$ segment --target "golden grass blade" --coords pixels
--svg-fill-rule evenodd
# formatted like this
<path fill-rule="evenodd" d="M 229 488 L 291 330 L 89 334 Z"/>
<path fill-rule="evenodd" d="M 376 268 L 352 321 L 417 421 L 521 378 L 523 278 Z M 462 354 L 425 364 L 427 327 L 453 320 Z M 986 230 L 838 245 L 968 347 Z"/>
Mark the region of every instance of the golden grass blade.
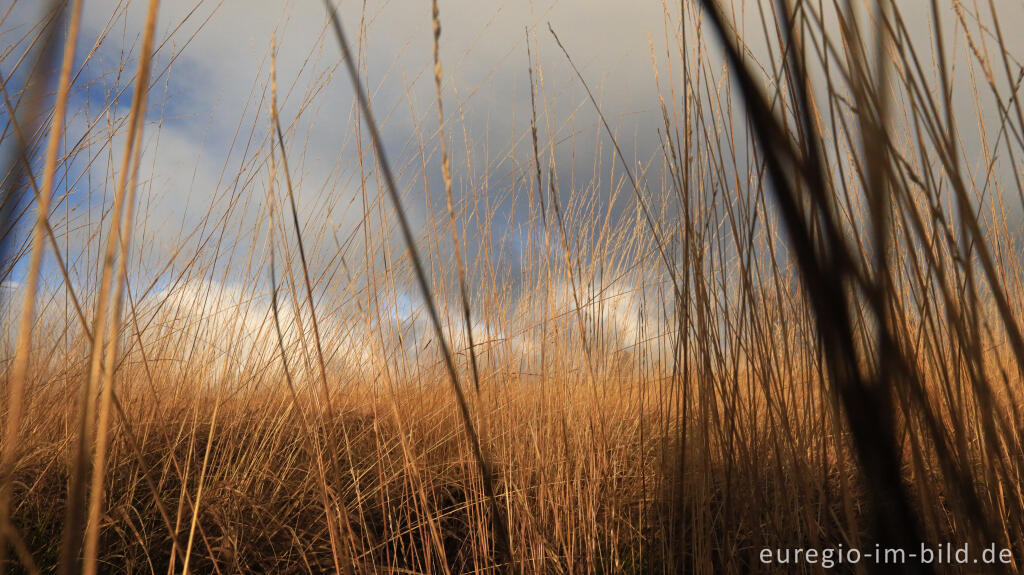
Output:
<path fill-rule="evenodd" d="M 79 434 L 68 492 L 68 508 L 64 531 L 60 572 L 69 573 L 75 569 L 82 551 L 80 545 L 85 544 L 83 571 L 92 575 L 96 569 L 107 443 L 114 372 L 113 356 L 109 354 L 106 377 L 99 406 L 98 422 L 93 412 L 106 353 L 113 354 L 116 349 L 120 328 L 121 297 L 134 207 L 135 185 L 135 172 L 145 114 L 145 103 L 149 88 L 149 77 L 159 0 L 149 1 L 125 143 L 115 194 L 115 203 L 106 245 L 91 347 L 89 380 L 85 388 L 79 423 Z M 91 470 L 92 481 L 87 510 L 85 499 L 87 470 Z M 121 251 L 116 277 L 114 267 L 119 244 Z"/>
<path fill-rule="evenodd" d="M 453 196 L 450 164 L 444 127 L 445 123 L 443 110 L 442 87 L 442 67 L 440 59 L 440 47 L 441 25 L 437 0 L 433 0 L 432 9 L 434 75 L 439 127 L 439 136 L 442 158 L 442 172 L 445 188 L 447 206 L 459 287 L 459 292 L 467 341 L 467 351 L 470 358 L 471 373 L 476 393 L 480 393 L 480 383 L 473 332 L 468 288 L 457 228 L 457 224 Z"/>

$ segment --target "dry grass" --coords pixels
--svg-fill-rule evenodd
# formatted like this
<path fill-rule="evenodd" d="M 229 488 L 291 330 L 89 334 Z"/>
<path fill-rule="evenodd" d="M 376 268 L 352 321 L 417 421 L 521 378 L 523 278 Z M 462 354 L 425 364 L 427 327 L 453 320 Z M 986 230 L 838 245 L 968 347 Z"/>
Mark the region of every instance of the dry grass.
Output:
<path fill-rule="evenodd" d="M 913 40 L 899 3 L 880 0 L 862 6 L 782 1 L 735 16 L 711 0 L 665 9 L 665 55 L 650 49 L 661 145 L 655 158 L 631 159 L 558 31 L 526 30 L 531 123 L 504 156 L 475 157 L 460 101 L 450 101 L 441 60 L 445 3 L 433 2 L 433 93 L 438 125 L 418 124 L 409 141 L 416 153 L 393 164 L 364 82 L 363 37 L 326 2 L 323 51 L 338 49 L 355 94 L 342 173 L 357 191 L 344 208 L 362 216 L 354 229 L 333 230 L 331 189 L 298 198 L 305 145 L 292 117 L 318 105 L 318 91 L 278 85 L 275 44 L 249 104 L 261 107 L 233 183 L 153 272 L 142 273 L 137 222 L 160 214 L 136 213 L 142 143 L 163 125 L 143 121 L 162 74 L 153 41 L 159 1 L 151 0 L 138 55 L 122 54 L 121 69 L 134 62 L 132 108 L 120 119 L 111 108 L 96 115 L 79 145 L 60 144 L 75 83 L 75 39 L 82 2 L 55 2 L 47 20 L 17 47 L 32 70 L 16 95 L 5 82 L 3 244 L 5 381 L 0 499 L 0 565 L 11 572 L 272 573 L 639 573 L 791 571 L 759 560 L 763 548 L 903 547 L 950 542 L 1012 548 L 1015 571 L 1024 550 L 1022 376 L 1020 216 L 1024 194 L 1016 157 L 1024 153 L 1024 114 L 1015 95 L 1024 70 L 1004 42 L 995 3 L 932 3 L 930 45 Z M 555 145 L 575 145 L 574 118 L 554 127 L 538 46 L 563 54 L 595 116 L 594 172 L 568 167 Z M 85 237 L 102 258 L 71 258 L 72 226 L 62 166 L 120 153 L 101 221 L 87 221 Z M 435 170 L 440 171 L 446 209 L 415 227 L 404 209 L 421 200 Z M 961 98 L 975 105 L 980 149 L 970 149 L 954 109 Z M 748 50 L 733 17 L 761 24 L 768 48 Z M 61 71 L 52 111 L 42 92 L 52 69 Z M 959 571 L 964 567 L 909 564 L 901 571 Z M 46 250 L 57 255 L 52 271 L 41 266 Z M 64 66 L 53 65 L 64 37 Z"/>

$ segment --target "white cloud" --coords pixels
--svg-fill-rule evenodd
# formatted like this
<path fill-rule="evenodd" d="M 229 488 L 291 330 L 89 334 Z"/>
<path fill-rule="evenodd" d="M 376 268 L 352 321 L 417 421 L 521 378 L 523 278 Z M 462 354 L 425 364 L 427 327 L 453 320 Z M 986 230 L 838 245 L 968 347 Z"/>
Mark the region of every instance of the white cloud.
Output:
<path fill-rule="evenodd" d="M 320 1 L 236 0 L 198 2 L 164 1 L 160 15 L 156 78 L 150 98 L 136 232 L 144 263 L 134 271 L 148 281 L 183 244 L 167 280 L 188 265 L 201 245 L 196 273 L 205 277 L 165 295 L 176 307 L 207 292 L 224 293 L 220 307 L 201 308 L 203 332 L 221 333 L 221 315 L 242 323 L 244 333 L 259 333 L 268 302 L 252 305 L 254 316 L 232 317 L 245 292 L 234 287 L 264 280 L 264 223 L 260 217 L 268 187 L 268 81 L 271 36 L 277 35 L 282 120 L 288 125 L 288 155 L 314 277 L 327 274 L 317 289 L 327 300 L 367 302 L 360 222 L 364 219 L 360 177 L 365 176 L 371 213 L 380 198 L 376 176 L 357 167 L 352 94 Z M 601 154 L 602 169 L 612 160 L 606 147 L 595 147 L 600 127 L 574 74 L 546 28 L 550 21 L 592 87 L 630 155 L 635 145 L 640 162 L 656 150 L 660 115 L 647 38 L 661 60 L 668 49 L 679 60 L 674 28 L 665 29 L 662 2 L 492 2 L 441 0 L 442 56 L 446 81 L 444 94 L 458 195 L 476 193 L 487 164 L 495 182 L 512 170 L 525 170 L 533 159 L 527 135 L 530 111 L 526 48 L 528 34 L 542 65 L 536 74 L 544 79 L 540 115 L 542 146 L 577 129 L 575 158 L 579 172 L 588 174 L 594 154 Z M 443 207 L 436 149 L 429 1 L 374 1 L 365 3 L 366 75 L 413 222 L 421 226 L 427 221 L 427 201 Z M 80 178 L 71 200 L 72 254 L 79 277 L 94 273 L 96 237 L 92 235 L 119 166 L 127 96 L 112 109 L 109 120 L 119 130 L 106 149 L 99 148 L 108 119 L 97 106 L 110 92 L 130 86 L 146 2 L 88 1 L 80 52 L 85 53 L 104 30 L 108 35 L 82 78 L 68 131 L 71 142 L 85 132 L 86 120 L 98 120 L 90 147 L 74 163 L 81 170 L 92 158 L 91 178 Z M 637 339 L 638 289 L 625 283 L 579 310 L 588 322 L 599 319 L 611 338 L 625 347 Z M 513 324 L 476 336 L 506 338 L 522 355 L 537 352 L 531 324 Z M 915 40 L 924 50 L 931 34 L 926 3 L 900 3 Z M 398 239 L 382 250 L 379 218 L 374 214 L 374 269 L 378 274 L 404 250 Z M 746 2 L 742 20 L 756 53 L 765 49 L 755 2 Z M 965 91 L 956 99 L 965 141 L 976 150 L 970 94 Z M 26 1 L 0 30 L 0 39 L 16 37 L 33 16 Z M 356 40 L 362 2 L 342 2 L 343 20 L 351 40 Z M 968 47 L 962 35 L 953 39 L 958 53 L 957 86 L 966 85 Z M 416 128 L 426 144 L 431 199 L 424 196 Z M 1006 32 L 1024 17 L 1021 6 L 1000 5 Z M 576 305 L 563 285 L 555 287 L 557 309 L 567 313 Z M 1011 54 L 1024 52 L 1024 37 L 1006 34 Z M 569 144 L 558 146 L 559 164 L 568 166 Z M 521 210 L 530 193 L 515 187 L 515 200 Z M 956 15 L 947 7 L 944 24 L 951 36 Z M 438 238 L 438 257 L 446 255 L 447 231 Z M 465 114 L 469 143 L 464 142 L 459 114 Z M 473 173 L 467 173 L 467 150 L 473 153 Z M 509 232 L 496 224 L 495 243 Z M 93 251 L 89 259 L 79 258 L 88 243 Z M 977 35 L 992 44 L 989 28 Z M 341 244 L 346 261 L 335 260 Z M 670 72 L 661 61 L 663 83 Z M 282 199 L 284 177 L 276 182 Z M 450 273 L 448 261 L 435 266 Z"/>

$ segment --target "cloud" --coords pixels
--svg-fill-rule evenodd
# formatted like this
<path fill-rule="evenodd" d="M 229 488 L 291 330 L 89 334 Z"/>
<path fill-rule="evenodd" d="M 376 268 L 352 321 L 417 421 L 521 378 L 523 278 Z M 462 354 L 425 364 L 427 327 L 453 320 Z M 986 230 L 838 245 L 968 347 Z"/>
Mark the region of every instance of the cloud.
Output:
<path fill-rule="evenodd" d="M 178 277 L 190 277 L 192 291 L 266 282 L 266 200 L 270 182 L 269 82 L 271 38 L 276 36 L 281 118 L 286 127 L 287 153 L 306 250 L 319 297 L 366 304 L 372 300 L 372 280 L 393 269 L 408 280 L 403 244 L 395 233 L 364 130 L 358 131 L 351 89 L 319 1 L 197 1 L 162 2 L 154 79 L 146 123 L 131 274 L 141 284 L 173 285 Z M 536 60 L 542 163 L 554 157 L 562 193 L 578 202 L 610 202 L 612 188 L 622 185 L 621 171 L 582 86 L 547 29 L 550 22 L 593 90 L 633 167 L 653 161 L 644 194 L 660 195 L 660 111 L 650 51 L 658 58 L 663 97 L 670 77 L 678 83 L 680 58 L 697 59 L 689 44 L 681 49 L 677 6 L 670 6 L 667 22 L 662 2 L 492 2 L 441 0 L 441 55 L 445 77 L 444 100 L 457 203 L 472 219 L 463 231 L 467 262 L 491 249 L 502 281 L 517 282 L 519 259 L 533 257 L 521 245 L 530 201 L 534 202 L 527 41 Z M 342 19 L 351 39 L 361 46 L 364 76 L 422 250 L 432 252 L 427 264 L 436 286 L 452 280 L 453 268 L 440 169 L 432 69 L 430 2 L 341 2 Z M 98 222 L 103 221 L 120 165 L 124 128 L 145 9 L 144 2 L 87 1 L 79 61 L 102 39 L 79 79 L 68 126 L 68 142 L 83 142 L 68 167 L 68 220 L 55 219 L 60 236 L 66 234 L 75 277 L 85 283 L 97 270 Z M 981 137 L 973 123 L 974 102 L 969 89 L 971 47 L 958 27 L 954 8 L 944 5 L 943 22 L 955 61 L 956 109 L 970 165 L 982 174 Z M 622 342 L 636 339 L 634 286 L 602 301 L 629 301 L 591 312 Z M 764 38 L 757 3 L 746 3 L 739 23 L 762 65 L 776 38 Z M 932 31 L 927 3 L 901 3 L 909 33 L 922 51 L 931 45 Z M 0 29 L 7 43 L 25 31 L 35 16 L 24 1 Z M 278 257 L 287 250 L 297 271 L 297 245 L 287 210 L 279 214 Z M 979 27 L 966 12 L 976 43 L 993 44 L 991 18 L 982 13 Z M 719 59 L 708 60 L 706 91 L 727 89 Z M 1024 7 L 999 5 L 1005 29 L 1024 20 Z M 279 208 L 287 207 L 287 190 L 278 155 L 277 199 Z M 1024 37 L 1005 35 L 1011 55 L 1024 52 Z M 996 104 L 982 96 L 981 115 L 998 119 Z M 612 210 L 633 208 L 632 191 L 626 189 Z M 1002 182 L 1014 168 L 1004 157 L 996 166 Z M 513 339 L 525 326 L 505 326 L 497 335 Z M 476 230 L 486 219 L 494 223 L 486 238 Z M 0 64 L 6 73 L 18 52 L 14 49 Z M 688 43 L 694 39 L 693 13 L 688 15 Z M 997 85 L 1008 94 L 1007 82 L 997 73 Z M 741 136 L 740 102 L 733 101 Z M 407 295 L 408 285 L 387 287 Z M 363 225 L 373 242 L 364 245 Z M 484 189 L 491 209 L 484 212 Z M 121 93 L 108 111 L 103 106 Z M 747 161 L 741 148 L 736 163 Z M 522 349 L 536 345 L 523 338 Z"/>
<path fill-rule="evenodd" d="M 157 64 L 146 129 L 147 156 L 141 164 L 151 210 L 186 226 L 170 226 L 149 236 L 166 248 L 149 247 L 156 265 L 173 252 L 173 238 L 194 230 L 207 211 L 240 192 L 224 190 L 238 178 L 255 207 L 265 194 L 269 95 L 267 91 L 271 37 L 277 35 L 282 118 L 288 127 L 290 167 L 301 184 L 295 194 L 307 220 L 331 211 L 336 235 L 348 236 L 363 218 L 351 205 L 366 173 L 358 174 L 351 86 L 338 68 L 339 55 L 319 2 L 266 2 L 164 2 L 160 13 Z M 461 140 L 464 127 L 470 140 L 452 148 L 459 196 L 470 194 L 493 157 L 484 157 L 477 142 L 492 141 L 497 154 L 528 128 L 526 29 L 536 33 L 544 82 L 553 130 L 565 135 L 568 128 L 555 119 L 578 107 L 582 94 L 543 26 L 551 20 L 592 79 L 612 117 L 650 108 L 653 80 L 647 60 L 647 35 L 661 32 L 660 6 L 652 4 L 639 8 L 616 4 L 581 14 L 571 3 L 539 3 L 532 8 L 521 3 L 442 2 L 442 56 L 445 66 L 449 137 Z M 427 2 L 417 11 L 402 2 L 369 2 L 363 15 L 359 3 L 343 3 L 343 20 L 354 40 L 359 22 L 365 22 L 364 44 L 366 76 L 394 165 L 402 171 L 400 181 L 410 197 L 405 206 L 415 224 L 422 225 L 427 218 L 417 134 L 425 144 L 432 204 L 441 205 L 432 79 L 430 14 Z M 145 10 L 145 4 L 103 0 L 88 4 L 80 53 L 86 54 L 98 37 L 104 39 L 84 72 L 95 114 L 108 94 L 131 90 L 133 64 Z M 603 42 L 601 30 L 614 26 L 619 43 Z M 108 175 L 120 168 L 98 159 L 96 172 Z M 115 116 L 126 113 L 127 96 L 112 111 Z M 252 223 L 259 208 L 235 217 Z M 464 171 L 475 160 L 474 175 Z"/>
<path fill-rule="evenodd" d="M 161 350 L 170 349 L 172 355 L 183 349 L 190 350 L 182 368 L 202 371 L 188 375 L 214 381 L 233 381 L 240 386 L 258 386 L 267 382 L 267 375 L 276 376 L 268 381 L 279 381 L 282 374 L 281 351 L 269 293 L 251 286 L 197 280 L 185 282 L 154 292 L 137 304 L 141 312 L 140 325 L 145 326 L 143 341 L 150 357 L 161 357 Z M 372 354 L 363 326 L 336 314 L 327 306 L 318 306 L 317 317 L 327 370 L 332 377 L 373 374 Z M 312 317 L 307 303 L 301 299 L 293 300 L 284 292 L 279 298 L 278 306 L 284 346 L 292 375 L 298 382 L 318 381 L 319 373 L 310 371 L 317 359 L 314 351 L 316 343 L 310 328 Z"/>

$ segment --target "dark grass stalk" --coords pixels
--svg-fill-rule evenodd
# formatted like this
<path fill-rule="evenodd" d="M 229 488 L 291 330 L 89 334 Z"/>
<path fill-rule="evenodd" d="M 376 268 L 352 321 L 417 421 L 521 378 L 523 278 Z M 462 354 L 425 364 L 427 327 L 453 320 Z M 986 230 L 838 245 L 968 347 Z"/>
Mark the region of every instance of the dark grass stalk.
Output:
<path fill-rule="evenodd" d="M 295 232 L 300 261 L 303 274 L 303 283 L 310 312 L 316 352 L 317 365 L 319 371 L 324 403 L 329 421 L 333 420 L 335 415 L 329 390 L 324 356 L 312 285 L 309 273 L 305 246 L 302 235 L 286 153 L 284 136 L 276 106 L 276 80 L 273 89 L 274 94 L 273 115 L 274 128 L 280 151 L 283 169 L 285 176 L 293 227 Z"/>
<path fill-rule="evenodd" d="M 350 443 L 344 414 L 339 414 L 341 418 L 336 418 L 328 382 L 322 341 L 312 284 L 308 267 L 308 262 L 295 199 L 290 170 L 288 165 L 284 135 L 278 111 L 277 98 L 276 65 L 276 52 L 272 57 L 272 79 L 271 83 L 272 101 L 272 120 L 277 141 L 279 146 L 288 195 L 290 212 L 298 248 L 306 299 L 309 307 L 316 354 L 316 362 L 320 378 L 323 404 L 326 410 L 326 418 L 320 418 L 324 431 L 329 431 L 335 424 L 340 425 L 346 448 L 346 454 L 350 451 Z M 328 441 L 328 452 L 330 456 L 331 471 L 337 475 L 342 471 L 337 447 L 333 441 Z M 355 540 L 347 514 L 343 509 L 343 523 L 346 527 L 346 533 L 355 553 Z M 296 299 L 296 291 L 293 284 L 292 296 L 296 311 L 297 321 L 301 312 L 301 306 Z M 350 459 L 348 468 L 352 468 Z M 358 480 L 355 484 L 358 491 Z M 302 342 L 305 347 L 304 337 Z"/>
<path fill-rule="evenodd" d="M 462 423 L 468 438 L 481 477 L 484 490 L 491 507 L 492 524 L 497 564 L 511 562 L 511 544 L 507 527 L 495 492 L 493 478 L 488 464 L 484 457 L 479 436 L 475 429 L 453 359 L 414 239 L 383 145 L 379 131 L 358 73 L 336 9 L 328 0 L 324 2 L 360 107 L 376 153 L 376 159 L 380 166 L 380 172 L 394 209 L 404 241 L 408 249 L 418 285 L 422 296 L 442 354 L 446 370 L 461 413 Z"/>
<path fill-rule="evenodd" d="M 830 211 L 819 202 L 814 213 L 826 226 L 824 232 L 831 237 L 827 252 L 822 250 L 797 194 L 802 185 L 814 195 L 824 194 L 827 189 L 818 159 L 818 150 L 807 107 L 808 98 L 801 87 L 799 115 L 804 126 L 805 151 L 802 155 L 793 150 L 785 130 L 779 124 L 739 50 L 736 37 L 717 3 L 704 0 L 703 6 L 725 52 L 744 101 L 755 139 L 763 153 L 773 191 L 795 254 L 827 361 L 829 379 L 841 402 L 870 492 L 873 507 L 876 542 L 898 548 L 911 548 L 920 542 L 920 530 L 900 475 L 900 458 L 896 452 L 889 387 L 865 380 L 860 371 L 858 355 L 854 347 L 846 278 L 858 275 L 848 254 L 844 254 L 845 242 L 835 242 L 837 231 Z M 800 74 L 797 86 L 803 86 L 802 62 L 794 56 L 792 73 Z M 792 14 L 782 17 L 786 33 L 791 32 Z M 917 572 L 932 572 L 928 565 L 905 566 Z"/>
<path fill-rule="evenodd" d="M 17 344 L 7 391 L 7 415 L 3 445 L 0 457 L 0 526 L 0 566 L 6 562 L 7 546 L 6 533 L 15 529 L 9 524 L 12 473 L 18 457 L 19 436 L 26 384 L 28 377 L 33 331 L 36 320 L 35 307 L 40 277 L 50 204 L 56 173 L 57 163 L 71 83 L 70 79 L 81 16 L 81 0 L 76 0 L 72 7 L 64 49 L 57 94 L 44 161 L 42 186 L 37 196 L 37 221 L 33 228 L 32 243 L 33 248 L 26 277 Z M 14 169 L 21 165 L 27 151 L 21 144 L 21 138 L 15 148 L 16 156 Z M 5 199 L 9 207 L 14 201 L 15 194 L 8 192 Z M 47 40 L 44 52 L 49 51 L 55 32 L 51 31 L 51 37 Z M 16 178 L 9 183 L 21 187 L 20 178 Z M 44 81 L 37 78 L 33 84 L 40 86 Z M 39 95 L 30 96 L 32 106 Z M 17 122 L 16 115 L 11 115 L 11 122 Z M 28 171 L 28 163 L 23 167 Z"/>
<path fill-rule="evenodd" d="M 340 573 L 351 573 L 351 567 L 349 561 L 342 561 L 339 557 L 345 557 L 334 517 L 334 507 L 329 495 L 330 491 L 327 485 L 323 457 L 299 397 L 291 372 L 287 358 L 286 348 L 279 318 L 278 293 L 274 244 L 274 211 L 273 186 L 271 182 L 268 193 L 268 212 L 269 216 L 268 237 L 270 253 L 271 301 L 275 331 L 285 378 L 295 408 L 298 412 L 307 450 L 316 462 L 322 504 L 327 524 L 335 570 Z M 272 161 L 270 182 L 274 181 L 274 169 Z"/>
<path fill-rule="evenodd" d="M 335 570 L 340 573 L 352 573 L 352 563 L 350 555 L 345 549 L 337 526 L 321 446 L 316 440 L 299 399 L 287 360 L 287 355 L 280 323 L 277 297 L 278 291 L 276 280 L 274 238 L 274 217 L 276 202 L 273 183 L 276 177 L 276 168 L 273 145 L 275 138 L 279 145 L 286 180 L 292 219 L 298 243 L 308 301 L 311 312 L 317 349 L 324 404 L 328 422 L 334 421 L 324 359 L 316 316 L 312 291 L 291 180 L 285 153 L 285 144 L 277 107 L 276 54 L 276 42 L 272 47 L 271 74 L 271 118 L 273 134 L 271 138 L 271 169 L 267 208 L 269 225 L 268 238 L 271 258 L 270 267 L 272 287 L 271 302 L 276 333 L 286 380 L 296 409 L 300 411 L 300 418 L 307 441 L 307 448 L 317 462 L 321 496 L 328 527 Z M 333 471 L 338 471 L 338 458 L 335 447 L 328 436 L 332 460 Z M 301 308 L 292 294 L 296 315 L 301 314 Z M 352 537 L 351 529 L 348 529 L 350 541 Z M 324 424 L 325 430 L 330 428 Z"/>
<path fill-rule="evenodd" d="M 529 30 L 524 28 L 528 60 L 528 76 L 530 84 L 531 122 L 531 138 L 537 202 L 531 197 L 529 203 L 531 227 L 535 221 L 535 214 L 534 203 L 539 204 L 544 243 L 544 300 L 541 313 L 542 317 L 540 364 L 541 380 L 545 377 L 548 367 L 548 335 L 549 327 L 546 318 L 551 312 L 551 269 L 549 256 L 550 252 L 550 233 L 547 221 L 547 211 L 539 149 L 536 98 L 534 75 L 534 60 L 532 54 Z"/>
<path fill-rule="evenodd" d="M 12 130 L 17 140 L 17 146 L 21 153 L 20 159 L 28 181 L 32 189 L 38 206 L 41 195 L 39 184 L 31 166 L 31 161 L 27 154 L 29 147 L 28 141 L 19 123 L 8 93 L 0 78 L 0 93 L 9 116 Z M 47 215 L 44 223 L 50 246 L 57 261 L 57 266 L 68 289 L 68 293 L 75 312 L 88 337 L 92 337 L 83 310 L 75 290 L 72 287 L 67 263 L 58 243 L 50 221 Z"/>
<path fill-rule="evenodd" d="M 43 27 L 33 44 L 25 55 L 32 63 L 22 95 L 15 107 L 21 114 L 11 114 L 8 121 L 23 127 L 28 135 L 34 135 L 39 124 L 41 109 L 50 71 L 56 63 L 59 28 L 67 5 L 66 0 L 52 0 L 44 7 Z M 23 167 L 22 157 L 31 156 L 30 142 L 21 138 L 8 152 L 4 165 L 6 169 L 0 182 L 0 231 L 0 266 L 7 270 L 15 237 L 14 230 L 23 212 L 15 213 L 22 201 L 26 173 Z M 4 86 L 5 92 L 10 78 L 0 77 L 0 81 Z M 8 135 L 6 126 L 3 135 Z M 0 555 L 7 552 L 0 549 Z M 5 270 L 3 278 L 7 279 Z"/>

